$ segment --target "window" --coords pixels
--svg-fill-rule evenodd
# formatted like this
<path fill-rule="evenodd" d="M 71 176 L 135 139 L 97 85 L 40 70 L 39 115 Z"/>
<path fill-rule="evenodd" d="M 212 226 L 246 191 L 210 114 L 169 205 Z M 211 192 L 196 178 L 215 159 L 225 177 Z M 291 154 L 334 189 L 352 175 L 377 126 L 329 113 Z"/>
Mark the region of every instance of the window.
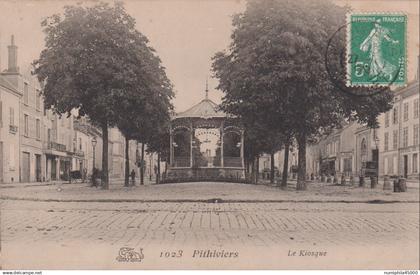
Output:
<path fill-rule="evenodd" d="M 414 102 L 413 111 L 414 109 L 414 118 L 418 118 L 419 116 L 419 99 L 415 99 Z"/>
<path fill-rule="evenodd" d="M 29 101 L 29 90 L 28 83 L 25 82 L 24 85 L 24 104 L 27 105 L 28 105 Z"/>
<path fill-rule="evenodd" d="M 79 150 L 82 151 L 82 140 L 79 136 Z"/>
<path fill-rule="evenodd" d="M 392 170 L 392 174 L 395 175 L 397 174 L 398 165 L 398 161 L 397 156 L 394 155 L 393 158 Z"/>
<path fill-rule="evenodd" d="M 406 121 L 408 120 L 409 108 L 409 103 L 407 102 L 405 102 L 403 106 L 403 120 Z"/>
<path fill-rule="evenodd" d="M 412 171 L 413 173 L 417 173 L 418 171 L 418 154 L 416 153 L 415 152 L 412 156 Z"/>
<path fill-rule="evenodd" d="M 17 149 L 13 146 L 10 146 L 9 149 L 9 170 L 15 170 L 15 149 Z"/>
<path fill-rule="evenodd" d="M 36 110 L 39 111 L 40 111 L 41 99 L 41 95 L 39 90 L 36 90 Z"/>
<path fill-rule="evenodd" d="M 384 159 L 384 174 L 387 175 L 388 175 L 389 164 L 388 161 L 388 157 L 385 156 Z"/>
<path fill-rule="evenodd" d="M 29 120 L 28 115 L 25 114 L 24 117 L 24 135 L 27 136 L 28 136 L 29 130 Z"/>
<path fill-rule="evenodd" d="M 384 151 L 388 151 L 389 147 L 389 134 L 387 131 L 384 135 Z"/>
<path fill-rule="evenodd" d="M 51 130 L 49 127 L 47 130 L 47 141 L 49 145 L 51 141 Z"/>
<path fill-rule="evenodd" d="M 71 135 L 68 135 L 68 144 L 67 142 L 68 146 L 67 144 L 68 150 L 69 152 L 74 151 L 71 149 L 76 149 L 74 146 L 73 141 L 73 137 L 72 139 Z M 72 146 L 73 144 L 73 148 Z"/>
<path fill-rule="evenodd" d="M 404 127 L 403 130 L 403 142 L 402 147 L 408 147 L 408 127 Z"/>
<path fill-rule="evenodd" d="M 36 119 L 36 138 L 39 139 L 40 139 L 41 134 L 40 133 L 40 120 L 38 119 Z"/>
<path fill-rule="evenodd" d="M 14 108 L 10 107 L 9 110 L 9 121 L 10 119 L 9 124 L 12 126 L 16 125 L 14 123 Z"/>
<path fill-rule="evenodd" d="M 363 138 L 361 142 L 361 155 L 367 155 L 367 144 L 366 139 Z"/>
<path fill-rule="evenodd" d="M 395 130 L 393 132 L 393 150 L 396 150 L 398 146 L 398 132 L 399 131 Z"/>
<path fill-rule="evenodd" d="M 373 136 L 373 141 L 375 142 L 379 139 L 378 136 L 378 130 L 377 129 L 373 129 L 373 133 L 372 138 Z"/>
<path fill-rule="evenodd" d="M 397 124 L 398 122 L 398 107 L 395 107 L 393 110 L 393 124 Z"/>
<path fill-rule="evenodd" d="M 389 127 L 389 112 L 386 112 L 385 115 L 385 127 Z"/>
<path fill-rule="evenodd" d="M 415 124 L 413 127 L 413 145 L 419 145 L 419 124 Z"/>
<path fill-rule="evenodd" d="M 388 167 L 387 174 L 390 175 L 394 174 L 394 170 L 393 166 L 394 162 L 393 163 L 394 159 L 395 158 L 391 159 L 389 158 L 387 159 L 388 161 Z"/>

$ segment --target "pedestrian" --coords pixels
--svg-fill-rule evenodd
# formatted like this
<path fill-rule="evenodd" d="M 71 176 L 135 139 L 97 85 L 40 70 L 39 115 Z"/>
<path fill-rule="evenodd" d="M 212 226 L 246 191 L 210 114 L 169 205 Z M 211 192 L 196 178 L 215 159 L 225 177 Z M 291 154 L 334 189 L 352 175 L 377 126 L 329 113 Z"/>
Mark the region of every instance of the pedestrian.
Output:
<path fill-rule="evenodd" d="M 87 170 L 85 167 L 83 170 L 83 182 L 84 184 L 87 178 Z"/>
<path fill-rule="evenodd" d="M 130 174 L 131 178 L 132 186 L 135 186 L 135 172 L 133 168 Z"/>

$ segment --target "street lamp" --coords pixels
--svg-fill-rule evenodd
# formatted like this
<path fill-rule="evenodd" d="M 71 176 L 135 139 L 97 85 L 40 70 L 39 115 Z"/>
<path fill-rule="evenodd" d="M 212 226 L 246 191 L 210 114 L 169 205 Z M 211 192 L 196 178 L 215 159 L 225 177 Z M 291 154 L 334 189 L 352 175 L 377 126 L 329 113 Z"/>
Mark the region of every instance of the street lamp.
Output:
<path fill-rule="evenodd" d="M 93 164 L 92 175 L 94 174 L 95 166 L 95 149 L 97 142 L 95 135 L 94 138 L 93 136 L 91 143 L 92 141 L 93 153 Z"/>

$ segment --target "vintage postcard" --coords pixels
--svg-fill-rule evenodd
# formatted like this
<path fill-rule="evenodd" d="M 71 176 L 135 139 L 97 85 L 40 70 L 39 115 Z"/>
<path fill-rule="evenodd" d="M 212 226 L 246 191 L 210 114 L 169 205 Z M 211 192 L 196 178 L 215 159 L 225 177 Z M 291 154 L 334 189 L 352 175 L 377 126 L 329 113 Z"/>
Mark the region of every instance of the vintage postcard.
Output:
<path fill-rule="evenodd" d="M 414 275 L 419 269 L 420 120 L 419 93 L 419 2 L 414 0 L 216 0 L 143 0 L 101 1 L 0 0 L 0 269 L 13 273 L 18 270 L 238 270 L 386 270 L 390 275 L 402 269 Z"/>

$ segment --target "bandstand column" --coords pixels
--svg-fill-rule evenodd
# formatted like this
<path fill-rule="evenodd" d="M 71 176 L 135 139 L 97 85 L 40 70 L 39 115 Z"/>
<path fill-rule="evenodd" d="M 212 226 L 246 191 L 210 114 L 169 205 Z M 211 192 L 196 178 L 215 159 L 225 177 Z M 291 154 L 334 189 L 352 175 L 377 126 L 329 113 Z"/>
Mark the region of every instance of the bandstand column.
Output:
<path fill-rule="evenodd" d="M 221 155 L 221 167 L 224 167 L 224 148 L 223 150 L 224 146 L 224 130 L 223 132 L 224 124 L 222 120 L 220 129 L 221 145 L 221 151 L 220 149 Z"/>
<path fill-rule="evenodd" d="M 244 132 L 245 131 L 241 130 L 241 149 L 240 153 L 241 157 L 242 168 L 244 168 L 245 167 L 244 162 Z"/>
<path fill-rule="evenodd" d="M 173 149 L 173 132 L 171 127 L 170 129 L 170 166 L 173 167 L 174 167 L 174 162 L 173 164 L 174 159 L 172 158 L 174 158 Z"/>
<path fill-rule="evenodd" d="M 194 167 L 193 166 L 193 143 L 194 133 L 193 124 L 191 120 L 190 122 L 190 168 Z"/>

